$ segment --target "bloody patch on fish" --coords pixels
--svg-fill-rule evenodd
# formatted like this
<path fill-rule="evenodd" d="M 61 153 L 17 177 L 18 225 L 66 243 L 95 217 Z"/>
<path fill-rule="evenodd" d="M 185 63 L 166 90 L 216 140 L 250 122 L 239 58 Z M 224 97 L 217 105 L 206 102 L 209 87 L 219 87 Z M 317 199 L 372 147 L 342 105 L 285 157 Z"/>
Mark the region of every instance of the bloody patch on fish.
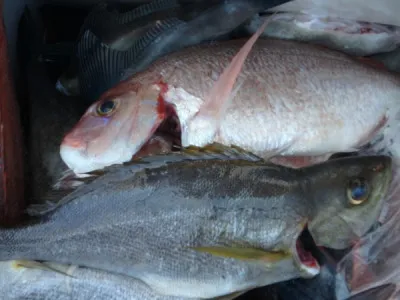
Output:
<path fill-rule="evenodd" d="M 363 27 L 359 30 L 360 34 L 365 34 L 372 33 L 373 31 L 373 29 L 371 28 L 365 27 Z"/>
<path fill-rule="evenodd" d="M 361 62 L 378 69 L 382 69 L 387 70 L 387 68 L 384 63 L 372 58 L 368 57 L 355 57 L 355 59 L 359 60 Z"/>
<path fill-rule="evenodd" d="M 310 269 L 319 269 L 321 264 L 323 261 L 322 256 L 322 252 L 318 248 L 313 238 L 310 233 L 306 224 L 303 229 L 301 233 L 298 237 L 296 241 L 296 250 L 298 258 L 302 264 L 306 267 Z"/>
<path fill-rule="evenodd" d="M 319 265 L 317 261 L 314 257 L 311 252 L 307 251 L 304 246 L 303 243 L 300 238 L 296 241 L 296 248 L 298 256 L 301 262 L 301 263 L 310 268 L 318 268 Z"/>
<path fill-rule="evenodd" d="M 156 84 L 161 90 L 157 99 L 158 103 L 157 109 L 158 117 L 163 120 L 150 138 L 133 157 L 133 159 L 141 157 L 162 154 L 179 150 L 181 149 L 181 125 L 174 106 L 165 101 L 165 95 L 168 91 L 169 87 L 163 80 L 159 80 Z"/>
<path fill-rule="evenodd" d="M 159 115 L 163 116 L 164 119 L 166 116 L 167 109 L 166 108 L 166 102 L 164 96 L 165 94 L 168 90 L 168 84 L 162 81 L 161 81 L 156 84 L 160 87 L 160 92 L 157 100 L 158 102 L 158 104 L 157 111 Z"/>
<path fill-rule="evenodd" d="M 382 116 L 379 122 L 373 127 L 371 131 L 367 133 L 364 137 L 362 137 L 358 146 L 359 147 L 361 147 L 365 145 L 372 140 L 371 139 L 371 138 L 377 135 L 387 123 L 388 121 L 388 117 L 389 116 L 386 115 Z"/>

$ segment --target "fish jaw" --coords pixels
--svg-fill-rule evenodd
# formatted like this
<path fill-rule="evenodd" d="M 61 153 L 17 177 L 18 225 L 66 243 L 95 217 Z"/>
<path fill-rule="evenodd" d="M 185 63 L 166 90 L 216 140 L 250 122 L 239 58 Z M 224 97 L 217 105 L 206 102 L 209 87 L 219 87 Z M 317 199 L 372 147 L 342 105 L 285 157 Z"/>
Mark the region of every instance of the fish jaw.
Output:
<path fill-rule="evenodd" d="M 76 174 L 81 174 L 104 168 L 113 164 L 120 164 L 131 160 L 132 158 L 151 137 L 165 118 L 166 110 L 164 101 L 160 94 L 163 86 L 156 84 L 148 86 L 133 85 L 133 89 L 125 90 L 132 87 L 132 84 L 123 83 L 111 91 L 104 94 L 99 101 L 90 106 L 77 124 L 64 138 L 60 147 L 60 155 L 65 164 Z M 99 115 L 98 108 L 107 101 L 113 101 L 115 107 L 111 114 L 105 115 Z"/>

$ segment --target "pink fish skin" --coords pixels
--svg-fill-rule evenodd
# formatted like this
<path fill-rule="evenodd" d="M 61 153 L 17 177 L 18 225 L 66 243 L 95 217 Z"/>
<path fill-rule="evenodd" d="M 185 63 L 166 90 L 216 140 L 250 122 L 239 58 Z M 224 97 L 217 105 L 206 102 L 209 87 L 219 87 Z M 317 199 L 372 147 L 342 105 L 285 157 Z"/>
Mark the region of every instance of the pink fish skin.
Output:
<path fill-rule="evenodd" d="M 170 129 L 184 137 L 181 142 L 184 147 L 191 145 L 202 146 L 210 142 L 217 142 L 227 145 L 236 145 L 265 158 L 273 157 L 278 164 L 281 157 L 284 164 L 290 165 L 301 157 L 306 157 L 306 164 L 326 159 L 331 153 L 355 151 L 385 129 L 386 124 L 391 122 L 399 110 L 400 96 L 400 79 L 396 74 L 373 66 L 339 52 L 300 42 L 260 38 L 256 42 L 245 61 L 232 89 L 212 141 L 190 122 L 199 111 L 219 77 L 247 40 L 233 40 L 186 48 L 157 60 L 146 70 L 121 83 L 101 96 L 87 111 L 76 126 L 65 136 L 60 149 L 61 158 L 76 173 L 84 173 L 115 163 L 121 163 L 131 159 L 167 119 L 178 120 L 176 128 Z M 96 112 L 108 100 L 116 105 L 107 115 L 100 115 Z"/>

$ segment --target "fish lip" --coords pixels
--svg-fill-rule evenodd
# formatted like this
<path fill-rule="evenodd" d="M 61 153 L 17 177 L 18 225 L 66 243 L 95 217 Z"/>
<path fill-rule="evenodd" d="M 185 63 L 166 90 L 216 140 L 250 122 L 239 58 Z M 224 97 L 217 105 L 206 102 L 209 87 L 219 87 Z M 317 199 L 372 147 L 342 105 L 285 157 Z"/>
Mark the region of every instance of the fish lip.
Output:
<path fill-rule="evenodd" d="M 305 225 L 300 233 L 297 237 L 292 248 L 293 256 L 295 263 L 301 271 L 302 277 L 307 278 L 311 278 L 319 274 L 321 268 L 318 260 L 314 257 L 312 253 L 304 248 L 304 244 L 302 240 L 302 235 L 307 229 L 307 223 Z M 316 241 L 312 240 L 313 246 L 317 247 L 315 242 Z"/>
<path fill-rule="evenodd" d="M 70 135 L 66 135 L 63 139 L 60 147 L 62 148 L 64 147 L 70 149 L 81 151 L 84 151 L 87 147 L 87 142 L 82 142 L 79 138 L 71 137 Z"/>
<path fill-rule="evenodd" d="M 88 163 L 86 159 L 85 153 L 86 147 L 76 147 L 66 144 L 61 144 L 59 152 L 61 158 L 66 165 L 71 170 L 76 174 L 84 173 L 92 171 L 94 167 L 92 163 Z M 83 168 L 76 166 L 84 166 Z"/>

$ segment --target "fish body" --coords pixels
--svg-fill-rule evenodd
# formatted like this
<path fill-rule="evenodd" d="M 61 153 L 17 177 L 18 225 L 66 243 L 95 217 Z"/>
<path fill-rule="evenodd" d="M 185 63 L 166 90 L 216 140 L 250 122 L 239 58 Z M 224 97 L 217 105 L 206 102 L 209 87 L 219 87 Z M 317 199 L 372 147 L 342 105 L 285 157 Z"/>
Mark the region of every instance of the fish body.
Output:
<path fill-rule="evenodd" d="M 145 284 L 139 280 L 129 277 L 117 275 L 99 270 L 70 265 L 65 265 L 53 263 L 47 263 L 43 265 L 52 269 L 48 270 L 41 268 L 27 268 L 23 266 L 19 266 L 17 261 L 5 261 L 0 263 L 0 293 L 1 299 L 8 300 L 86 300 L 90 299 L 107 300 L 184 300 L 188 298 L 161 295 L 156 293 Z M 50 270 L 57 270 L 58 272 Z"/>
<path fill-rule="evenodd" d="M 100 99 L 90 107 L 71 131 L 66 135 L 60 148 L 60 154 L 65 163 L 76 173 L 85 173 L 113 164 L 129 161 L 168 118 L 176 120 L 177 126 L 169 129 L 180 136 L 182 146 L 202 146 L 214 142 L 228 145 L 236 145 L 265 158 L 276 157 L 279 163 L 297 166 L 290 159 L 294 157 L 307 157 L 306 161 L 299 166 L 326 159 L 331 153 L 354 151 L 365 144 L 382 129 L 388 120 L 394 120 L 400 97 L 400 78 L 386 70 L 377 69 L 345 54 L 304 43 L 280 40 L 259 38 L 247 58 L 232 90 L 229 102 L 220 118 L 214 136 L 207 135 L 205 129 L 209 121 L 197 124 L 192 123 L 220 75 L 246 41 L 242 40 L 224 41 L 191 47 L 170 54 L 156 61 L 144 71 L 121 83 L 102 95 Z M 104 113 L 100 110 L 107 106 L 113 106 Z M 289 158 L 287 163 L 280 160 Z"/>
<path fill-rule="evenodd" d="M 128 12 L 120 12 L 111 11 L 102 4 L 89 15 L 81 30 L 81 34 L 78 38 L 70 69 L 63 75 L 57 83 L 57 89 L 66 94 L 81 94 L 87 102 L 91 104 L 103 93 L 121 81 L 144 69 L 157 58 L 186 47 L 217 39 L 225 39 L 230 32 L 249 18 L 261 11 L 288 1 L 289 0 L 241 0 L 215 1 L 209 4 L 171 0 L 157 0 L 142 5 Z"/>
<path fill-rule="evenodd" d="M 285 39 L 314 43 L 352 55 L 361 56 L 365 56 L 385 52 L 389 52 L 394 50 L 400 45 L 400 28 L 395 26 L 390 26 L 378 24 L 324 16 L 301 14 L 303 13 L 280 13 L 276 14 L 262 16 L 256 15 L 244 25 L 244 29 L 250 34 L 254 33 L 260 25 L 266 19 L 271 20 L 262 35 L 265 37 Z"/>
<path fill-rule="evenodd" d="M 95 89 L 97 85 L 105 85 L 101 82 L 94 84 L 90 81 L 101 80 L 101 76 L 105 76 L 107 81 L 110 76 L 117 76 L 110 72 L 114 71 L 107 68 L 110 66 L 104 61 L 108 59 L 113 60 L 113 56 L 117 56 L 125 51 L 130 59 L 134 63 L 138 54 L 145 49 L 164 31 L 174 27 L 179 23 L 177 17 L 182 14 L 182 8 L 178 1 L 172 0 L 158 0 L 140 6 L 127 12 L 122 13 L 111 9 L 107 3 L 101 3 L 94 8 L 86 18 L 81 28 L 68 69 L 61 75 L 56 84 L 56 88 L 62 93 L 69 96 L 81 94 L 86 97 Z M 118 62 L 115 67 L 117 72 L 120 72 Z M 107 74 L 99 75 L 102 71 L 107 72 Z"/>
<path fill-rule="evenodd" d="M 251 155 L 242 160 L 235 156 L 214 155 L 206 150 L 204 158 L 197 156 L 197 152 L 145 158 L 141 163 L 112 168 L 70 194 L 51 209 L 32 207 L 29 214 L 39 216 L 46 213 L 38 224 L 0 231 L 0 260 L 22 259 L 51 261 L 95 268 L 140 279 L 157 292 L 166 295 L 209 298 L 225 295 L 297 277 L 310 278 L 319 273 L 319 266 L 316 260 L 306 252 L 298 238 L 306 224 L 316 244 L 336 249 L 347 248 L 373 225 L 382 206 L 382 198 L 390 181 L 391 159 L 387 156 L 336 160 L 303 169 L 294 169 L 270 165 Z M 363 195 L 363 205 L 352 205 L 352 193 L 358 191 L 357 178 L 361 178 L 368 187 L 368 194 Z"/>

